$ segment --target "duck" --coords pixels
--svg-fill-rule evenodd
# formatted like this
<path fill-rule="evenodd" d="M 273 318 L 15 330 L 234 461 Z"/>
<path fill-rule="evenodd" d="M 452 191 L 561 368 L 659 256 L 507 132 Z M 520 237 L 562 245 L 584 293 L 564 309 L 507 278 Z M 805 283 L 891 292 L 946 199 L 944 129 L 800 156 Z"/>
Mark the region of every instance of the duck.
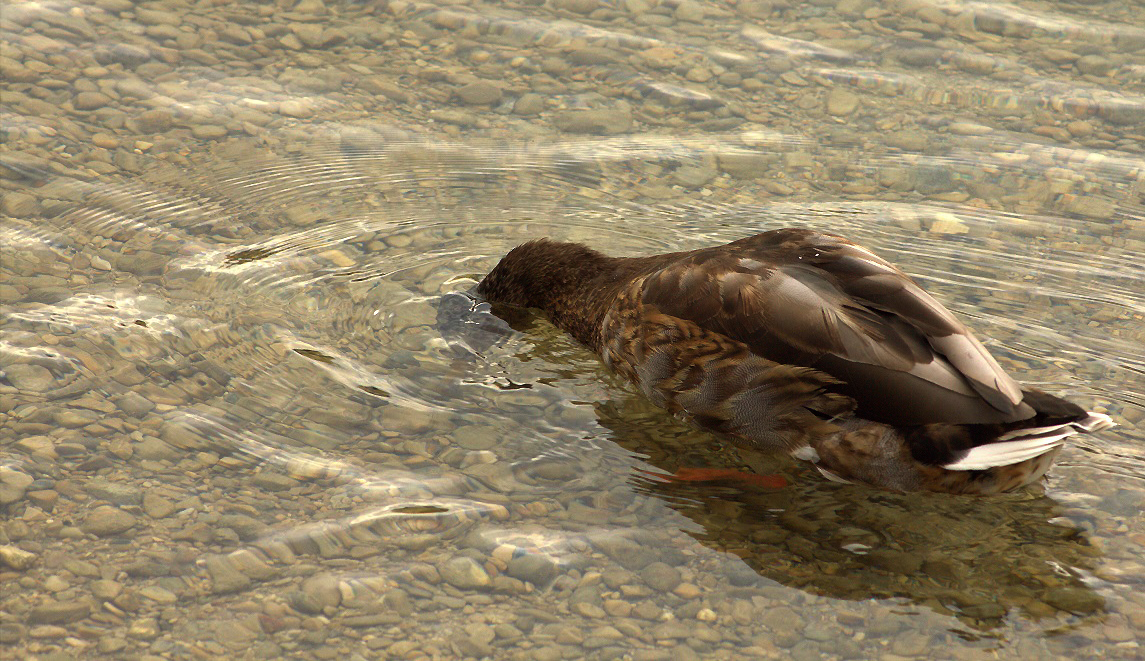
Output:
<path fill-rule="evenodd" d="M 866 248 L 837 235 L 804 228 L 782 228 L 761 233 L 723 245 L 650 256 L 611 257 L 583 244 L 542 239 L 526 242 L 507 253 L 474 289 L 475 295 L 493 304 L 541 310 L 555 325 L 598 354 L 608 368 L 622 375 L 658 406 L 744 446 L 764 452 L 783 452 L 814 465 L 826 479 L 902 492 L 926 491 L 984 495 L 1013 491 L 1043 478 L 1068 437 L 1114 427 L 1112 418 L 1039 390 L 1019 385 L 962 322 L 904 272 Z"/>

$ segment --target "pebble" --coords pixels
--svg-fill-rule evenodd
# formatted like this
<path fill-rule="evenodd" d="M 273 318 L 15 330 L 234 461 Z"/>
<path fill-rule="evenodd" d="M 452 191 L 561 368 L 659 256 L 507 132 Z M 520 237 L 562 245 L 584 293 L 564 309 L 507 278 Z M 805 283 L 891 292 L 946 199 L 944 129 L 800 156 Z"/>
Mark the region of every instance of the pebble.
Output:
<path fill-rule="evenodd" d="M 560 111 L 553 116 L 553 124 L 560 130 L 568 133 L 581 134 L 594 134 L 609 135 L 625 133 L 632 129 L 632 117 L 631 112 L 627 107 L 614 109 L 592 109 Z"/>
<path fill-rule="evenodd" d="M 509 576 L 528 582 L 540 587 L 547 587 L 552 580 L 557 576 L 559 570 L 556 562 L 549 557 L 534 553 L 526 553 L 510 560 L 507 565 L 506 572 Z"/>
<path fill-rule="evenodd" d="M 223 138 L 228 134 L 228 130 L 225 126 L 209 124 L 200 124 L 192 127 L 191 132 L 192 136 L 198 139 L 205 140 L 217 140 Z"/>
<path fill-rule="evenodd" d="M 1047 591 L 1044 597 L 1044 601 L 1057 609 L 1077 614 L 1086 614 L 1094 612 L 1102 608 L 1104 601 L 1098 594 L 1085 587 L 1062 586 L 1053 588 Z"/>
<path fill-rule="evenodd" d="M 136 523 L 135 516 L 116 507 L 110 506 L 100 506 L 89 512 L 79 527 L 83 532 L 101 537 L 116 535 L 125 532 L 133 527 Z"/>
<path fill-rule="evenodd" d="M 33 392 L 44 392 L 49 390 L 56 384 L 56 379 L 48 369 L 38 365 L 20 363 L 9 365 L 4 368 L 4 375 L 12 386 L 19 390 Z M 5 205 L 9 204 L 7 194 L 5 200 Z M 20 216 L 19 212 L 11 215 Z"/>
<path fill-rule="evenodd" d="M 829 92 L 826 103 L 826 109 L 829 114 L 835 116 L 846 116 L 852 114 L 857 108 L 859 104 L 859 97 L 853 93 L 841 88 L 835 88 Z"/>
<path fill-rule="evenodd" d="M 24 390 L 43 391 L 49 388 L 53 380 L 50 372 L 42 367 L 34 365 L 14 364 L 5 368 L 5 375 L 14 387 Z M 6 191 L 0 199 L 0 208 L 5 214 L 18 218 L 24 218 L 38 215 L 41 211 L 41 207 L 37 199 L 30 195 L 16 191 Z"/>
<path fill-rule="evenodd" d="M 55 443 L 53 439 L 47 436 L 29 436 L 18 441 L 12 446 L 16 449 L 32 456 L 53 460 L 58 459 L 58 454 L 55 448 Z"/>
<path fill-rule="evenodd" d="M 123 506 L 140 504 L 143 494 L 142 489 L 135 485 L 109 481 L 99 478 L 95 478 L 88 482 L 84 489 L 88 494 L 97 499 L 109 501 L 113 504 Z"/>
<path fill-rule="evenodd" d="M 475 589 L 487 587 L 492 582 L 486 570 L 472 558 L 462 556 L 452 558 L 441 565 L 439 569 L 442 580 L 459 589 Z"/>
<path fill-rule="evenodd" d="M 27 629 L 21 624 L 14 622 L 4 622 L 0 624 L 0 644 L 13 645 L 21 641 L 27 633 Z"/>
<path fill-rule="evenodd" d="M 104 107 L 110 103 L 111 99 L 106 95 L 99 92 L 81 92 L 75 96 L 73 103 L 76 109 L 87 111 L 99 109 Z"/>
<path fill-rule="evenodd" d="M 489 105 L 499 103 L 502 97 L 502 90 L 497 86 L 487 81 L 477 81 L 464 85 L 456 90 L 456 95 L 464 102 L 471 105 Z"/>
<path fill-rule="evenodd" d="M 527 93 L 522 95 L 514 102 L 513 113 L 517 115 L 526 116 L 535 115 L 540 113 L 545 109 L 544 97 L 538 94 L 532 93 Z"/>
<path fill-rule="evenodd" d="M 161 133 L 167 131 L 172 127 L 174 119 L 173 115 L 169 110 L 163 109 L 151 109 L 141 113 L 134 119 L 140 131 L 144 133 Z"/>
<path fill-rule="evenodd" d="M 470 425 L 458 428 L 454 435 L 456 441 L 461 447 L 471 450 L 488 450 L 497 446 L 503 437 L 503 433 L 491 426 L 484 426 Z"/>
<path fill-rule="evenodd" d="M 26 618 L 26 623 L 30 625 L 45 624 L 64 624 L 74 622 L 88 617 L 91 611 L 91 604 L 85 601 L 62 601 L 58 602 L 51 602 L 39 605 L 31 609 Z"/>
<path fill-rule="evenodd" d="M 123 585 L 117 581 L 100 579 L 100 580 L 92 581 L 89 585 L 92 595 L 101 600 L 105 601 L 114 599 L 122 593 L 123 589 Z"/>
<path fill-rule="evenodd" d="M 9 545 L 0 545 L 0 563 L 10 568 L 20 571 L 27 569 L 33 565 L 37 559 L 37 554 Z"/>
<path fill-rule="evenodd" d="M 640 576 L 651 588 L 660 592 L 667 593 L 673 591 L 681 582 L 681 575 L 678 569 L 663 562 L 656 561 L 649 564 L 640 571 Z"/>
<path fill-rule="evenodd" d="M 34 481 L 33 477 L 22 472 L 5 466 L 0 466 L 0 505 L 6 505 L 17 502 L 23 498 L 27 490 Z"/>

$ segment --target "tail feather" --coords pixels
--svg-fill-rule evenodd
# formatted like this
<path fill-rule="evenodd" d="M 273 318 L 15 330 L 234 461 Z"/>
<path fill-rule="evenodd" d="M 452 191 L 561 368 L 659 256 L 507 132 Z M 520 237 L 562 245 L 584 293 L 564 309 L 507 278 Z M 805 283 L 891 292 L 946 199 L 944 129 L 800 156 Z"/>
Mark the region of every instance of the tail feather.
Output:
<path fill-rule="evenodd" d="M 1000 437 L 998 441 L 973 447 L 957 461 L 941 466 L 947 470 L 982 470 L 1014 464 L 1029 460 L 1052 451 L 1062 446 L 1067 438 L 1078 433 L 1090 433 L 1107 429 L 1115 425 L 1111 418 L 1105 414 L 1089 412 L 1085 418 L 1064 424 L 1014 430 Z"/>

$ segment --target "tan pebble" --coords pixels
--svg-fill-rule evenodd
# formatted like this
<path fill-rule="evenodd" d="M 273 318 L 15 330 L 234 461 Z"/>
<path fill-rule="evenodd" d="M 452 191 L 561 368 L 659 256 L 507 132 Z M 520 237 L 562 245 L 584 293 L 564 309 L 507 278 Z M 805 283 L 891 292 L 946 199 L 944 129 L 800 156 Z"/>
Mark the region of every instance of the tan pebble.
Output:
<path fill-rule="evenodd" d="M 99 92 L 81 92 L 74 97 L 73 104 L 77 110 L 93 110 L 105 107 L 111 100 L 108 96 Z"/>
<path fill-rule="evenodd" d="M 38 456 L 50 459 L 56 459 L 58 456 L 55 450 L 53 440 L 46 436 L 34 436 L 27 437 L 15 443 L 15 448 L 34 456 Z"/>
<path fill-rule="evenodd" d="M 68 630 L 64 627 L 56 625 L 38 625 L 30 628 L 28 633 L 31 638 L 43 639 L 58 638 L 62 638 L 68 636 Z"/>
<path fill-rule="evenodd" d="M 226 136 L 229 132 L 225 126 L 208 124 L 206 125 L 197 125 L 191 128 L 192 135 L 196 138 L 206 140 L 212 140 L 219 139 Z"/>
<path fill-rule="evenodd" d="M 153 147 L 154 143 L 147 141 L 143 141 L 142 140 L 134 142 L 134 149 L 141 151 L 146 151 Z"/>
<path fill-rule="evenodd" d="M 120 141 L 115 137 L 106 133 L 98 133 L 92 136 L 92 143 L 97 146 L 102 148 L 111 149 L 118 147 L 120 145 Z"/>
<path fill-rule="evenodd" d="M 318 256 L 331 262 L 337 266 L 342 267 L 347 267 L 354 266 L 357 262 L 353 259 L 342 252 L 338 250 L 329 250 L 318 254 Z"/>
<path fill-rule="evenodd" d="M 942 234 L 964 234 L 969 232 L 969 227 L 953 214 L 940 213 L 935 215 L 935 219 L 930 228 L 931 232 Z"/>
<path fill-rule="evenodd" d="M 279 113 L 286 116 L 304 119 L 313 116 L 313 110 L 305 103 L 298 100 L 290 99 L 280 103 L 278 109 Z"/>
<path fill-rule="evenodd" d="M 1077 121 L 1073 121 L 1066 125 L 1066 129 L 1070 134 L 1076 137 L 1087 137 L 1092 135 L 1094 129 L 1089 122 L 1079 120 Z"/>
<path fill-rule="evenodd" d="M 0 562 L 13 569 L 20 570 L 26 569 L 34 563 L 37 557 L 36 554 L 32 553 L 11 545 L 0 545 Z"/>
<path fill-rule="evenodd" d="M 708 622 L 714 621 L 718 618 L 716 614 L 711 608 L 703 608 L 698 611 L 696 615 L 696 619 Z"/>

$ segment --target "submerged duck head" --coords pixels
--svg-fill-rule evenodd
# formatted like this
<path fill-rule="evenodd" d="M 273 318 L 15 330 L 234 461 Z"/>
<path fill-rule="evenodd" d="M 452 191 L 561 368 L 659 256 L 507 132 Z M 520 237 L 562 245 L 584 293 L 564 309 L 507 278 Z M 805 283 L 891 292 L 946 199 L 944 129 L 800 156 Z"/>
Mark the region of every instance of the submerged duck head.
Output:
<path fill-rule="evenodd" d="M 1112 420 L 1051 395 L 1019 386 L 957 318 L 901 271 L 869 250 L 838 236 L 804 229 L 781 229 L 710 248 L 645 257 L 613 258 L 580 244 L 538 240 L 514 248 L 480 283 L 476 292 L 493 302 L 542 309 L 557 325 L 597 352 L 608 366 L 630 379 L 654 402 L 745 445 L 764 450 L 783 451 L 812 462 L 828 478 L 903 491 L 928 490 L 961 493 L 992 493 L 1016 488 L 1041 478 L 1069 435 L 1109 428 Z"/>
<path fill-rule="evenodd" d="M 555 294 L 570 296 L 576 293 L 578 284 L 592 275 L 595 265 L 608 260 L 604 255 L 581 244 L 552 241 L 548 239 L 538 239 L 520 245 L 505 255 L 491 272 L 478 284 L 477 293 L 490 300 L 510 305 L 546 309 L 554 303 Z"/>

